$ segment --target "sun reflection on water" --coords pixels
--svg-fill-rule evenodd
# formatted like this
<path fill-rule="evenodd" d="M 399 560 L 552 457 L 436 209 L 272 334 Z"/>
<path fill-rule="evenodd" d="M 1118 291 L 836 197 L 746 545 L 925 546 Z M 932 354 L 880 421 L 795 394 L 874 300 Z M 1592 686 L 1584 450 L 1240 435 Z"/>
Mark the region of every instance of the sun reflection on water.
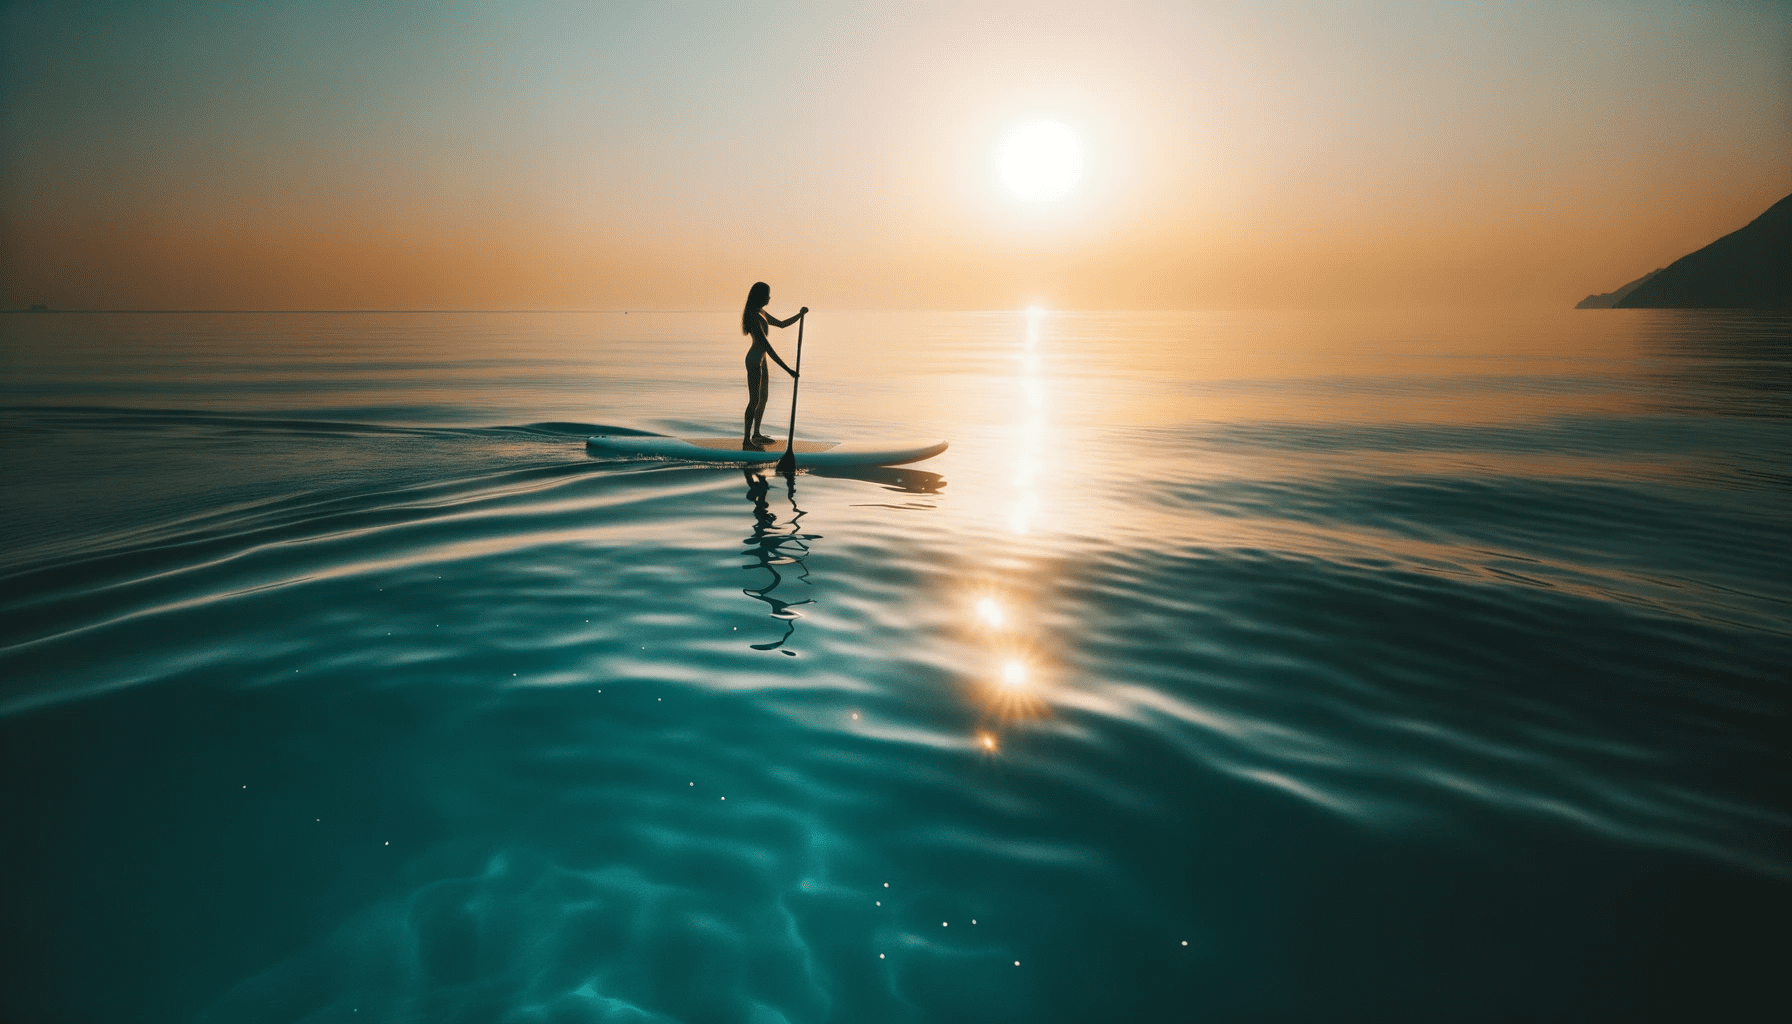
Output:
<path fill-rule="evenodd" d="M 982 629 L 993 658 L 989 669 L 972 683 L 977 700 L 983 707 L 983 719 L 974 735 L 976 745 L 990 755 L 1001 750 L 999 729 L 1048 714 L 1049 708 L 1039 669 L 1046 660 L 1025 639 L 1031 625 L 1027 611 L 1030 587 L 1018 580 L 988 587 L 974 599 L 972 621 Z M 1038 486 L 1045 469 L 1044 442 L 1048 427 L 1046 413 L 1049 395 L 1042 376 L 1041 335 L 1049 313 L 1034 306 L 1026 310 L 1024 340 L 1015 362 L 1012 440 L 1007 468 L 1011 489 L 1007 510 L 1009 532 L 1019 538 L 1035 531 L 1042 508 Z"/>
<path fill-rule="evenodd" d="M 1046 426 L 1044 412 L 1046 397 L 1045 385 L 1039 375 L 1041 364 L 1037 352 L 1045 311 L 1037 306 L 1027 309 L 1025 338 L 1017 385 L 1023 400 L 1021 417 L 1016 427 L 1012 480 L 1015 490 L 1009 516 L 1010 531 L 1017 535 L 1030 534 L 1039 509 L 1039 500 L 1034 486 L 1042 465 L 1040 445 Z"/>

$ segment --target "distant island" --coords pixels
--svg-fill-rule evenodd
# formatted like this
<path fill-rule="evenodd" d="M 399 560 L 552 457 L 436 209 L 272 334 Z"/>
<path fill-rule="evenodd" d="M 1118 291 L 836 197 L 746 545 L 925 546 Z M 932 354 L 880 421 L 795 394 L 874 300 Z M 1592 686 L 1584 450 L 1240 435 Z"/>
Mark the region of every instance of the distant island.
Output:
<path fill-rule="evenodd" d="M 1630 282 L 1611 292 L 1591 295 L 1576 304 L 1576 309 L 1614 308 L 1640 286 L 1662 272 L 1663 268 L 1658 268 L 1641 277 Z"/>
<path fill-rule="evenodd" d="M 1575 308 L 1729 308 L 1792 309 L 1792 195 L 1786 196 L 1744 227 L 1666 266 L 1608 293 L 1587 296 Z"/>

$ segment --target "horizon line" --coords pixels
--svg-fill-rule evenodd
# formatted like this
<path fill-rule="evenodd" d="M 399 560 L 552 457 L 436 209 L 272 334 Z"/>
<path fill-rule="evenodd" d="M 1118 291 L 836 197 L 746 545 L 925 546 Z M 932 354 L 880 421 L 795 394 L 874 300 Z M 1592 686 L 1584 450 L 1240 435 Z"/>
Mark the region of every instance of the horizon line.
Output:
<path fill-rule="evenodd" d="M 0 315 L 61 314 L 161 314 L 165 315 L 226 314 L 332 315 L 376 314 L 385 315 L 435 313 L 439 314 L 587 313 L 624 315 L 631 314 L 733 313 L 734 307 L 642 308 L 567 308 L 545 307 L 491 308 L 141 308 L 32 308 L 0 307 Z M 1435 303 L 1400 303 L 1357 305 L 1289 306 L 1242 305 L 1185 307 L 1053 307 L 1034 304 L 1008 307 L 845 306 L 834 310 L 838 312 L 908 312 L 1023 313 L 1031 309 L 1065 313 L 1102 312 L 1159 313 L 1182 313 L 1244 311 L 1281 311 L 1300 312 L 1449 307 L 1475 309 L 1514 308 L 1557 309 L 1554 303 L 1524 302 L 1451 304 Z"/>
<path fill-rule="evenodd" d="M 204 314 L 239 313 L 318 314 L 478 313 L 611 313 L 652 312 L 675 313 L 702 312 L 727 312 L 727 309 L 669 309 L 647 308 L 636 309 L 548 308 L 328 308 L 302 309 L 254 308 L 182 308 L 166 309 L 123 308 L 111 309 L 89 308 L 12 308 L 0 309 L 0 313 L 116 314 L 121 313 Z"/>

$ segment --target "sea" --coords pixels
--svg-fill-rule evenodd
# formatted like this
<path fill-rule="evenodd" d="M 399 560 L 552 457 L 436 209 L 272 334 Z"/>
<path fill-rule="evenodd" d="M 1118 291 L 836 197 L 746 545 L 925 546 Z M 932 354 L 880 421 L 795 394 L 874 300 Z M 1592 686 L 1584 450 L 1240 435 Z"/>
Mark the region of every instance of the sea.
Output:
<path fill-rule="evenodd" d="M 948 440 L 945 454 L 907 467 L 770 472 L 589 453 L 591 433 L 738 434 L 745 398 L 738 310 L 734 311 L 6 313 L 0 333 L 0 1021 L 36 1022 L 439 1022 L 449 1024 L 924 1022 L 1792 1020 L 1792 771 L 1792 315 L 1719 311 L 1532 310 L 812 312 L 804 322 L 795 435 L 845 441 Z M 791 380 L 774 367 L 767 433 L 789 430 Z M 797 327 L 772 339 L 794 364 Z"/>

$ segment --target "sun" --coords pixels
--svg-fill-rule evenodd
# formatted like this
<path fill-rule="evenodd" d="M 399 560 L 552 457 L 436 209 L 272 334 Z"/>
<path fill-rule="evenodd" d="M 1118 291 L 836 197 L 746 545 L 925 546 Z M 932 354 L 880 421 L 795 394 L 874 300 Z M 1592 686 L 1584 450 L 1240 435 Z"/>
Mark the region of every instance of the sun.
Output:
<path fill-rule="evenodd" d="M 1051 121 L 1037 121 L 1019 127 L 1008 136 L 1000 148 L 999 167 L 1002 180 L 1016 196 L 1024 200 L 1041 200 L 1061 198 L 1074 187 L 1082 173 L 1082 147 L 1075 134 L 1063 124 Z"/>

